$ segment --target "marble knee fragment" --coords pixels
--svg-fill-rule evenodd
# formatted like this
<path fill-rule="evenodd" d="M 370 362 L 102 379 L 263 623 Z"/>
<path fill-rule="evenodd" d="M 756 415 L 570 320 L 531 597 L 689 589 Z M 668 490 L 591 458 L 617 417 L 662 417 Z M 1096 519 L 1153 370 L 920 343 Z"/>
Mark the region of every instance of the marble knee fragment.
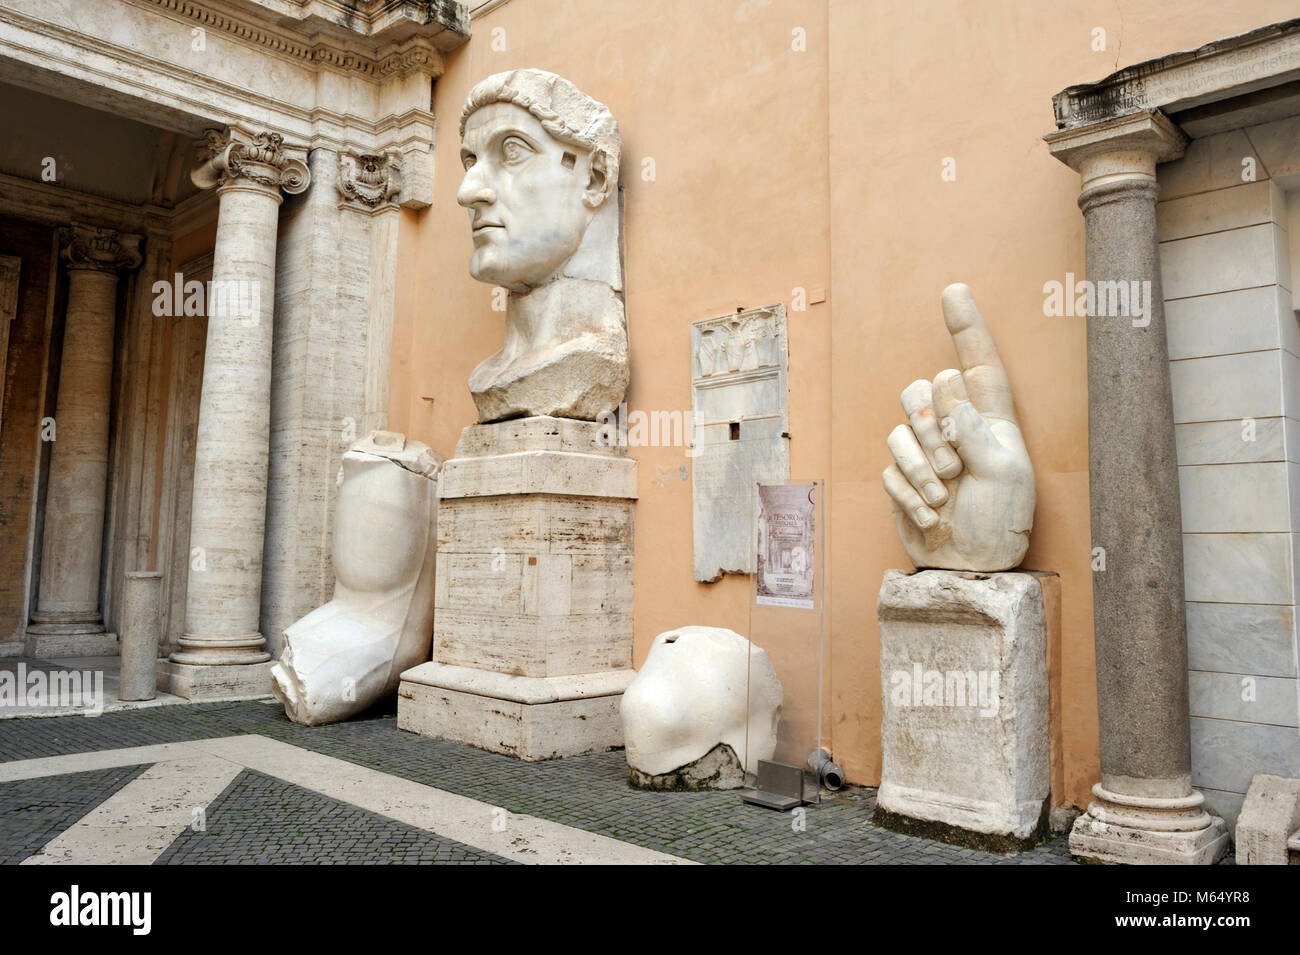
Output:
<path fill-rule="evenodd" d="M 755 774 L 759 759 L 771 759 L 776 747 L 783 690 L 766 652 L 735 632 L 724 628 L 689 626 L 659 634 L 653 642 L 647 659 L 623 697 L 621 711 L 631 781 L 642 788 L 667 789 L 740 788 L 746 772 Z"/>
<path fill-rule="evenodd" d="M 272 669 L 273 691 L 292 721 L 309 726 L 337 722 L 359 713 L 395 691 L 402 671 L 429 659 L 433 622 L 437 505 L 436 480 L 442 461 L 430 448 L 396 433 L 378 430 L 352 445 L 343 458 L 333 551 L 336 581 L 333 599 L 286 628 L 282 655 Z"/>

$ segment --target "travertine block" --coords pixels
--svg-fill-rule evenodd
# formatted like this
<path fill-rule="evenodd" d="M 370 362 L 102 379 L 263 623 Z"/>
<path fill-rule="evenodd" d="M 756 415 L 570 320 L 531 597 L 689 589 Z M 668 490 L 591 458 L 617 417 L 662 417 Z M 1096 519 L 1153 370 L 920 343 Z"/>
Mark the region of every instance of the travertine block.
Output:
<path fill-rule="evenodd" d="M 1236 823 L 1236 860 L 1238 865 L 1288 865 L 1288 838 L 1300 830 L 1300 780 L 1258 772 L 1253 778 Z"/>
<path fill-rule="evenodd" d="M 621 448 L 600 445 L 596 424 L 539 417 L 468 427 L 442 474 L 432 662 L 404 672 L 399 697 L 399 726 L 530 759 L 600 750 L 622 744 L 617 701 L 632 675 L 633 507 L 636 490 L 636 465 Z M 520 689 L 519 681 L 559 680 L 575 690 L 563 699 Z M 609 675 L 623 684 L 610 690 Z"/>
<path fill-rule="evenodd" d="M 887 570 L 878 599 L 882 693 L 882 780 L 878 798 L 881 821 L 916 830 L 963 830 L 983 836 L 988 845 L 1010 848 L 1043 834 L 1049 789 L 1048 693 L 1045 618 L 1039 580 L 1029 573 L 982 574 L 933 570 L 910 574 Z"/>

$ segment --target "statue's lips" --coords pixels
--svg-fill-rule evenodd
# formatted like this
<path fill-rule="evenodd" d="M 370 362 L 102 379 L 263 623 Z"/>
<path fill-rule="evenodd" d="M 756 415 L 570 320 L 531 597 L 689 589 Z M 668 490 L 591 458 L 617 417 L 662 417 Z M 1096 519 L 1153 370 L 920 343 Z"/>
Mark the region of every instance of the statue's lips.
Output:
<path fill-rule="evenodd" d="M 472 236 L 477 239 L 481 236 L 486 237 L 491 230 L 500 230 L 504 231 L 504 226 L 496 223 L 480 223 L 472 227 Z"/>

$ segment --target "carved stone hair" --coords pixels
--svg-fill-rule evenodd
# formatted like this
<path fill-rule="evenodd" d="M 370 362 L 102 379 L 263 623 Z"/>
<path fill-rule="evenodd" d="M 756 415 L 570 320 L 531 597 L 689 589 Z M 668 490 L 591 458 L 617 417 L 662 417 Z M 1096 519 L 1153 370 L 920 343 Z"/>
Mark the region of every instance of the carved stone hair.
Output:
<path fill-rule="evenodd" d="M 459 130 L 463 140 L 467 118 L 481 107 L 496 102 L 511 103 L 529 112 L 551 136 L 560 141 L 579 146 L 591 152 L 604 154 L 607 179 L 612 189 L 617 189 L 621 143 L 617 122 L 606 106 L 583 93 L 569 81 L 555 74 L 537 69 L 521 69 L 494 74 L 475 85 L 468 95 L 461 112 Z"/>

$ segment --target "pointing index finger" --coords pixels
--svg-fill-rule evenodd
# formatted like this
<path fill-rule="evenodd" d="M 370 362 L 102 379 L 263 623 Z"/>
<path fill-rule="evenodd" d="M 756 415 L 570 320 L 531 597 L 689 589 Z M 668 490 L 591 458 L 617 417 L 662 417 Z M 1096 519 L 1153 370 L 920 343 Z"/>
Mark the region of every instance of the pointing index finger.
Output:
<path fill-rule="evenodd" d="M 962 374 L 972 404 L 984 417 L 999 418 L 1017 423 L 1009 382 L 995 344 L 968 286 L 959 283 L 948 286 L 942 294 L 943 314 L 955 348 Z"/>

